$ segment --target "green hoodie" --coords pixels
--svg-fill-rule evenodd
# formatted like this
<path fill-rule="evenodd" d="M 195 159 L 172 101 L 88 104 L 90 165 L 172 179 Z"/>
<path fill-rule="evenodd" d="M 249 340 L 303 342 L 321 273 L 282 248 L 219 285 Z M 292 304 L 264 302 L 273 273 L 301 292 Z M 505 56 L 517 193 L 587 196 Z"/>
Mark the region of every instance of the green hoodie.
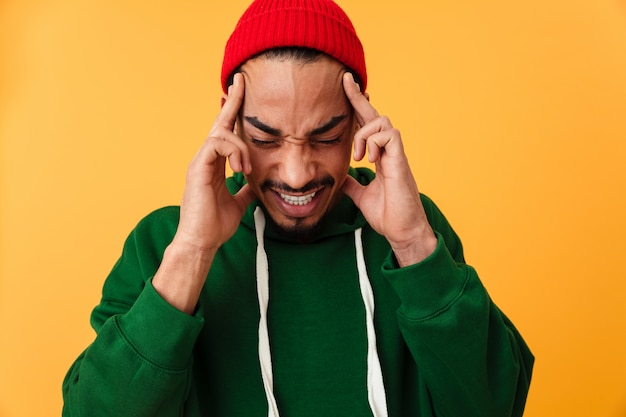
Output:
<path fill-rule="evenodd" d="M 363 252 L 375 301 L 374 324 L 389 416 L 442 417 L 487 417 L 522 416 L 534 358 L 514 326 L 492 302 L 473 268 L 465 264 L 460 240 L 431 200 L 423 196 L 424 209 L 439 241 L 436 251 L 421 263 L 405 268 L 398 268 L 386 239 L 372 230 L 348 196 L 328 215 L 313 239 L 304 244 L 288 240 L 268 224 L 264 237 L 269 267 L 270 298 L 267 316 L 274 384 L 273 390 L 281 416 L 373 416 L 368 404 L 366 312 L 359 287 L 354 231 L 362 227 Z M 268 407 L 259 363 L 259 306 L 256 283 L 255 201 L 248 209 L 236 233 L 217 253 L 194 315 L 187 315 L 168 304 L 156 293 L 150 281 L 176 231 L 180 208 L 172 206 L 155 211 L 140 222 L 127 239 L 122 254 L 104 284 L 102 300 L 93 311 L 90 321 L 98 336 L 74 363 L 63 382 L 64 416 L 194 416 L 268 416 Z M 349 172 L 364 185 L 373 179 L 374 173 L 364 168 Z M 237 174 L 226 182 L 233 194 L 245 183 L 243 177 Z"/>

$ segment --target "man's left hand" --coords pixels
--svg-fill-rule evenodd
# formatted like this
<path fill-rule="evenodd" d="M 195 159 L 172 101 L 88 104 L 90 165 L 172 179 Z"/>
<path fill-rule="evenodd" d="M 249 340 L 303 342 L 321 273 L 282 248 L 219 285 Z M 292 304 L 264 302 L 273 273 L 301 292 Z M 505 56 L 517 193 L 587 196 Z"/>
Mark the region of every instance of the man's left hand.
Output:
<path fill-rule="evenodd" d="M 371 226 L 388 240 L 400 266 L 407 266 L 420 262 L 431 254 L 436 249 L 437 239 L 427 220 L 421 201 L 417 185 L 413 177 L 403 146 L 400 133 L 385 116 L 380 116 L 360 89 L 351 74 L 347 72 L 344 76 L 343 83 L 346 94 L 354 109 L 356 120 L 360 128 L 354 136 L 354 158 L 357 162 L 363 159 L 367 150 L 369 161 L 375 164 L 376 178 L 365 187 L 348 175 L 342 189 L 360 209 Z"/>

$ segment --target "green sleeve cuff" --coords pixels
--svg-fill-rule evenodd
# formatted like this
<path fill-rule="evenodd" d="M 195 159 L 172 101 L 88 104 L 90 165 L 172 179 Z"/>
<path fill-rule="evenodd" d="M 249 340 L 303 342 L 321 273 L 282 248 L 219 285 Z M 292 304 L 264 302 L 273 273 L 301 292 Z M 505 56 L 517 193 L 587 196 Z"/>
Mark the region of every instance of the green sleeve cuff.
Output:
<path fill-rule="evenodd" d="M 191 360 L 193 347 L 204 323 L 200 309 L 192 316 L 177 309 L 164 300 L 155 290 L 150 279 L 132 307 L 126 314 L 118 316 L 117 320 L 119 329 L 125 339 L 143 359 L 161 368 L 172 370 L 181 370 L 189 366 Z"/>
<path fill-rule="evenodd" d="M 437 246 L 434 252 L 424 260 L 416 264 L 402 268 L 398 267 L 392 253 L 388 255 L 382 266 L 382 273 L 388 280 L 398 295 L 402 304 L 398 312 L 410 320 L 425 320 L 444 311 L 455 302 L 462 293 L 466 284 L 466 272 L 464 268 L 456 263 L 445 245 L 443 237 L 435 231 L 438 241 Z"/>

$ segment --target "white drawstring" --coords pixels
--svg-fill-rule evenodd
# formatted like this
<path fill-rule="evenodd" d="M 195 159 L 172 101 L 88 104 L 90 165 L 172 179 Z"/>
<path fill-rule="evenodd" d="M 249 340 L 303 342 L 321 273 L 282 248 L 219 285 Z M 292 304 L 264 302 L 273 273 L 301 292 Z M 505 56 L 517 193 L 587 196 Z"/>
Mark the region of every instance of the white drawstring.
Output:
<path fill-rule="evenodd" d="M 260 318 L 258 331 L 259 339 L 259 343 L 258 350 L 262 376 L 266 396 L 268 404 L 268 417 L 279 417 L 276 401 L 273 392 L 273 382 L 272 363 L 267 322 L 267 310 L 269 299 L 269 276 L 267 256 L 264 247 L 264 240 L 265 218 L 261 208 L 257 207 L 254 213 L 255 224 L 257 243 L 256 262 L 257 272 L 257 290 L 260 312 Z"/>
<path fill-rule="evenodd" d="M 267 322 L 267 309 L 269 301 L 269 274 L 267 257 L 264 247 L 264 240 L 265 218 L 261 208 L 257 207 L 254 213 L 257 247 L 256 261 L 257 265 L 257 290 L 260 312 L 259 331 L 259 343 L 258 350 L 262 376 L 268 407 L 268 417 L 280 417 L 273 391 L 273 380 L 272 365 Z M 367 360 L 367 379 L 368 401 L 374 417 L 387 417 L 387 408 L 385 390 L 382 377 L 382 373 L 376 347 L 376 337 L 373 319 L 374 311 L 374 299 L 365 264 L 362 242 L 362 230 L 358 228 L 355 232 L 355 241 L 360 288 L 366 312 L 366 325 L 368 345 Z"/>
<path fill-rule="evenodd" d="M 385 390 L 383 382 L 381 366 L 377 352 L 376 337 L 373 318 L 374 314 L 374 300 L 373 293 L 367 273 L 364 256 L 362 242 L 362 229 L 360 228 L 355 231 L 355 244 L 357 255 L 357 265 L 359 276 L 359 282 L 362 296 L 366 312 L 366 325 L 368 345 L 367 365 L 367 378 L 368 400 L 374 417 L 387 417 L 387 408 Z"/>

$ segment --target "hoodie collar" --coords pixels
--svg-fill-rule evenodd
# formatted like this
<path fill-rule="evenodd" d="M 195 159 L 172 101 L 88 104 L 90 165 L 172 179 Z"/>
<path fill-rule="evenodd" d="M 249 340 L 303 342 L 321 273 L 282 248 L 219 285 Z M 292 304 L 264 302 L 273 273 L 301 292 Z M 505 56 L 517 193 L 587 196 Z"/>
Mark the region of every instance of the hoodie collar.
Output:
<path fill-rule="evenodd" d="M 352 233 L 357 229 L 365 225 L 366 221 L 362 214 L 349 197 L 344 195 L 338 204 L 329 212 L 325 215 L 319 228 L 314 234 L 309 242 L 314 242 L 329 237 L 339 235 L 346 233 Z M 366 185 L 373 180 L 375 174 L 370 170 L 366 168 L 350 168 L 348 174 L 359 181 L 361 184 Z M 261 206 L 267 217 L 267 213 L 257 198 L 250 205 L 247 209 L 242 219 L 242 224 L 254 231 L 254 212 L 257 207 Z M 235 173 L 232 177 L 228 178 L 226 184 L 232 195 L 241 189 L 246 182 L 244 175 L 240 173 Z M 283 241 L 290 241 L 295 242 L 295 240 L 285 236 L 277 229 L 272 224 L 268 222 L 267 227 L 265 232 L 266 238 Z"/>

